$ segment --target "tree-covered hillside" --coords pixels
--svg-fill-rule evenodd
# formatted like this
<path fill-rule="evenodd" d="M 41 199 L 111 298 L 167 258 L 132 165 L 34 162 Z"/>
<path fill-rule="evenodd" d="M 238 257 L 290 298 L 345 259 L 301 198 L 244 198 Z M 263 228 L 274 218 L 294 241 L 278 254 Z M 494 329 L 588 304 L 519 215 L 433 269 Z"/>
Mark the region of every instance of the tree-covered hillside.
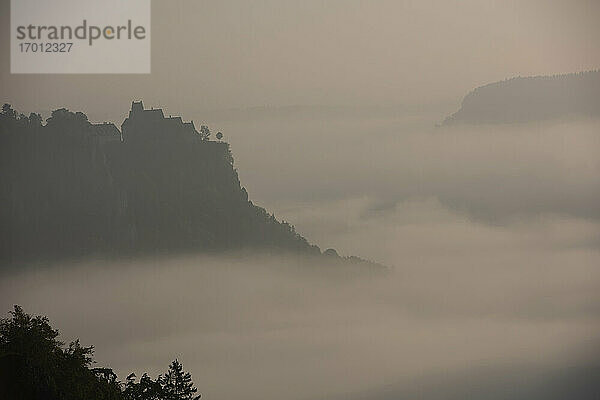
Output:
<path fill-rule="evenodd" d="M 483 123 L 503 123 L 524 122 L 574 116 L 600 117 L 600 70 L 585 72 L 552 76 L 518 77 L 478 87 L 464 97 L 460 110 L 445 119 L 444 125 L 450 125 L 462 123 L 474 124 Z"/>
<path fill-rule="evenodd" d="M 198 132 L 192 122 L 185 123 L 178 117 L 165 117 L 160 109 L 146 110 L 140 102 L 135 104 L 120 130 L 110 123 L 91 124 L 84 113 L 56 109 L 44 124 L 38 114 L 21 115 L 5 104 L 0 115 L 0 144 L 1 152 L 0 200 L 2 205 L 0 213 L 0 262 L 5 263 L 42 259 L 88 256 L 98 254 L 116 255 L 187 251 L 213 251 L 248 248 L 277 249 L 320 255 L 319 247 L 310 244 L 287 223 L 278 221 L 273 215 L 249 201 L 247 192 L 240 184 L 228 143 L 211 139 L 209 129 L 204 126 Z"/>

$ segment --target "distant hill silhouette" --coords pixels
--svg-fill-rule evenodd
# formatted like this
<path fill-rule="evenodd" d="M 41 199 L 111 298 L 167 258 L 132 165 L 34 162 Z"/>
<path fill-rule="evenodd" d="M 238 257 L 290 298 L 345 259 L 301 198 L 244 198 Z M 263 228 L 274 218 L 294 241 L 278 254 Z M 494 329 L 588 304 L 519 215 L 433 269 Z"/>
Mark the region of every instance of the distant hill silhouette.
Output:
<path fill-rule="evenodd" d="M 585 72 L 551 76 L 519 77 L 478 87 L 464 97 L 460 110 L 445 119 L 444 125 L 460 124 L 501 123 L 523 122 L 573 116 L 600 117 L 600 70 Z"/>
<path fill-rule="evenodd" d="M 117 255 L 218 251 L 236 249 L 276 249 L 326 257 L 317 246 L 311 244 L 290 225 L 249 201 L 247 191 L 240 184 L 228 143 L 210 140 L 210 130 L 204 126 L 198 131 L 193 122 L 185 122 L 179 117 L 166 117 L 160 109 L 144 109 L 142 102 L 135 102 L 120 131 L 113 123 L 91 124 L 83 113 L 61 109 L 53 111 L 45 125 L 38 114 L 19 115 L 9 105 L 5 105 L 0 116 L 1 175 L 0 180 L 1 219 L 0 242 L 0 263 L 7 264 L 23 261 L 71 258 L 98 254 Z M 356 258 L 346 258 L 351 262 L 363 262 Z"/>

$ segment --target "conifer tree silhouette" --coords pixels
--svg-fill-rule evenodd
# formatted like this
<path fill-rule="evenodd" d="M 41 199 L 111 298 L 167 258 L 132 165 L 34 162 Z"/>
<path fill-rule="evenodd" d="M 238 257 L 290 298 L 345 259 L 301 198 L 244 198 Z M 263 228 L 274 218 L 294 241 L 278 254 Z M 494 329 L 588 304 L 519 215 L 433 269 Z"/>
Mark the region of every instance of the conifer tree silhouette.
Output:
<path fill-rule="evenodd" d="M 184 371 L 182 365 L 176 358 L 170 365 L 167 373 L 159 379 L 163 388 L 163 393 L 165 400 L 198 400 L 202 395 L 196 395 L 197 390 L 194 386 L 191 375 L 190 373 Z"/>

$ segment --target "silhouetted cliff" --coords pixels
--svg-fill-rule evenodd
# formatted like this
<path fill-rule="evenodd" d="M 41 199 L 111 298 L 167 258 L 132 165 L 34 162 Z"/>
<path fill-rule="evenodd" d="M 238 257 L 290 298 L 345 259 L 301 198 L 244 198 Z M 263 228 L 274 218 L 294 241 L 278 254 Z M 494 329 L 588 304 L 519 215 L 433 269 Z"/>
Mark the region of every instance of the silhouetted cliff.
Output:
<path fill-rule="evenodd" d="M 596 117 L 600 116 L 600 70 L 563 75 L 528 77 L 519 77 L 489 84 L 477 88 L 464 97 L 460 110 L 445 119 L 444 125 L 463 123 L 475 124 L 480 123 L 502 123 L 523 122 L 573 116 L 588 116 Z"/>
<path fill-rule="evenodd" d="M 0 139 L 1 155 L 0 198 L 1 202 L 0 261 L 6 263 L 29 260 L 107 254 L 117 255 L 155 252 L 208 251 L 248 248 L 271 248 L 320 255 L 319 247 L 310 244 L 290 226 L 249 201 L 247 192 L 240 184 L 228 143 L 210 140 L 208 128 L 204 127 L 198 132 L 192 122 L 186 123 L 178 117 L 165 117 L 161 110 L 146 110 L 140 102 L 133 104 L 128 118 L 123 122 L 121 131 L 111 123 L 91 124 L 83 113 L 74 113 L 64 109 L 54 111 L 44 126 L 40 115 L 20 116 L 6 104 L 0 116 Z"/>

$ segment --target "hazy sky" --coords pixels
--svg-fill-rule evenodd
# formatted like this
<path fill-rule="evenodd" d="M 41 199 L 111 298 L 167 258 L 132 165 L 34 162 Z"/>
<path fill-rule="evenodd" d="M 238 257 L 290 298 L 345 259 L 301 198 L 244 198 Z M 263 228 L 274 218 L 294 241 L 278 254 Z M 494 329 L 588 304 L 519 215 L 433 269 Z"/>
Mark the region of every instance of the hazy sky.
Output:
<path fill-rule="evenodd" d="M 152 74 L 143 76 L 107 75 L 77 76 L 9 75 L 9 57 L 2 57 L 0 68 L 1 101 L 7 101 L 26 111 L 64 106 L 88 112 L 92 119 L 115 119 L 120 123 L 132 99 L 136 97 L 196 120 L 204 118 L 203 110 L 263 105 L 318 104 L 389 105 L 431 103 L 458 103 L 464 94 L 473 87 L 512 76 L 562 73 L 593 69 L 600 67 L 600 30 L 597 23 L 600 4 L 595 0 L 525 1 L 501 0 L 385 1 L 152 1 Z M 8 54 L 9 0 L 2 0 L 0 5 L 1 25 L 0 53 Z"/>

